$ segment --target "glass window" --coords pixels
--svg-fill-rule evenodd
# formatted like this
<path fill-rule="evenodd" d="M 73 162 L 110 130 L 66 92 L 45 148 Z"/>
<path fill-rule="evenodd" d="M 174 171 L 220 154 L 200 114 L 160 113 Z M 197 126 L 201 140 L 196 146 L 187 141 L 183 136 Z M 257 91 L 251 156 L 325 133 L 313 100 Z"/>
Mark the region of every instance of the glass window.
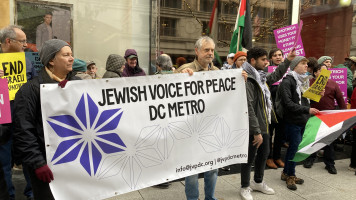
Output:
<path fill-rule="evenodd" d="M 160 1 L 161 7 L 163 7 L 178 8 L 180 8 L 178 9 L 182 8 L 182 0 L 162 0 Z"/>
<path fill-rule="evenodd" d="M 203 21 L 202 24 L 202 36 L 208 35 L 208 31 L 209 21 Z"/>
<path fill-rule="evenodd" d="M 27 38 L 29 51 L 37 51 L 40 47 L 43 41 L 54 38 L 60 39 L 70 43 L 73 49 L 74 56 L 85 61 L 93 60 L 98 68 L 97 74 L 100 76 L 104 74 L 106 65 L 106 60 L 110 54 L 115 53 L 123 56 L 126 49 L 135 49 L 138 54 L 138 58 L 142 68 L 148 73 L 151 59 L 151 53 L 154 49 L 156 39 L 151 35 L 156 32 L 157 26 L 152 26 L 152 23 L 158 24 L 152 19 L 157 19 L 157 11 L 154 15 L 152 10 L 157 10 L 157 0 L 145 1 L 133 1 L 129 4 L 125 1 L 101 1 L 83 0 L 79 1 L 57 0 L 48 0 L 44 1 L 36 0 L 16 0 L 9 6 L 10 16 L 10 24 L 22 25 Z M 47 26 L 46 19 L 48 17 L 49 22 Z M 0 12 L 2 12 L 1 6 Z"/>
<path fill-rule="evenodd" d="M 220 40 L 231 41 L 232 35 L 234 28 L 234 24 L 221 24 L 221 22 L 218 26 L 218 40 Z"/>
<path fill-rule="evenodd" d="M 237 13 L 239 5 L 238 3 L 231 1 L 227 2 L 223 1 L 220 1 L 220 6 L 221 14 L 224 14 L 237 15 Z"/>
<path fill-rule="evenodd" d="M 356 38 L 355 36 L 356 32 L 354 20 L 355 20 L 356 10 L 353 6 L 350 1 L 340 1 L 322 0 L 301 0 L 301 10 L 300 19 L 303 20 L 303 29 L 301 34 L 305 52 L 308 57 L 314 57 L 318 58 L 322 56 L 329 56 L 333 58 L 333 66 L 344 63 L 345 57 L 354 56 L 356 53 L 356 47 L 354 42 Z"/>
<path fill-rule="evenodd" d="M 207 12 L 212 12 L 212 11 L 214 4 L 215 0 L 200 0 L 200 11 Z"/>
<path fill-rule="evenodd" d="M 177 19 L 172 18 L 168 18 L 162 17 L 160 20 L 160 36 L 176 36 L 176 29 Z"/>
<path fill-rule="evenodd" d="M 273 30 L 290 25 L 291 17 L 291 9 L 288 9 L 290 0 L 279 1 L 274 1 L 270 4 L 264 3 L 259 4 L 255 4 L 251 7 L 252 17 L 251 21 L 252 25 L 253 45 L 262 47 L 268 50 L 276 47 L 276 42 L 275 42 Z"/>

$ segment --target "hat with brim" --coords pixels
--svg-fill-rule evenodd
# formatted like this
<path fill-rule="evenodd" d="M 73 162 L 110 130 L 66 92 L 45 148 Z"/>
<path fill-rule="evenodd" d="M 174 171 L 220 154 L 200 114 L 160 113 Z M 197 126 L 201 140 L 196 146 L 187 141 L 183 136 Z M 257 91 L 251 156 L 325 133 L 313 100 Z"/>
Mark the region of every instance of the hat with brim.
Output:
<path fill-rule="evenodd" d="M 137 56 L 135 55 L 131 55 L 127 57 L 128 59 L 137 58 Z"/>
<path fill-rule="evenodd" d="M 356 57 L 355 56 L 351 56 L 353 57 L 345 58 L 345 60 L 350 60 L 355 63 L 356 63 Z"/>
<path fill-rule="evenodd" d="M 95 65 L 97 64 L 93 61 L 88 61 L 86 64 L 86 65 L 88 69 L 91 65 Z"/>
<path fill-rule="evenodd" d="M 233 53 L 229 53 L 231 54 L 228 54 L 227 58 L 234 58 L 235 54 Z"/>

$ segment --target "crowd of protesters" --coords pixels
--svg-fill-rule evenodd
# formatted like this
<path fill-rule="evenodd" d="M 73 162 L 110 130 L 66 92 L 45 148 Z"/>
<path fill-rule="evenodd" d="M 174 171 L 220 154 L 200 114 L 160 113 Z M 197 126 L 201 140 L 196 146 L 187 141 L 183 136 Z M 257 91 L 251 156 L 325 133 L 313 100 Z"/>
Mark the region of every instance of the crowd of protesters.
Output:
<path fill-rule="evenodd" d="M 288 189 L 297 190 L 296 184 L 303 184 L 304 180 L 295 175 L 295 162 L 291 161 L 296 153 L 308 118 L 322 110 L 346 109 L 346 105 L 343 99 L 339 86 L 335 81 L 329 80 L 322 94 L 320 102 L 313 102 L 302 95 L 316 79 L 322 70 L 331 68 L 334 60 L 328 56 L 322 56 L 317 60 L 312 58 L 308 59 L 302 56 L 297 56 L 294 49 L 283 60 L 283 52 L 279 49 L 272 49 L 269 53 L 263 48 L 255 47 L 246 52 L 229 53 L 226 62 L 221 69 L 226 70 L 243 68 L 242 75 L 245 79 L 249 118 L 248 162 L 241 164 L 241 187 L 240 194 L 243 199 L 253 199 L 251 191 L 258 191 L 270 195 L 276 194 L 274 189 L 270 188 L 263 179 L 266 166 L 275 169 L 282 166 L 281 180 L 285 181 Z M 54 199 L 49 184 L 55 178 L 47 164 L 42 120 L 40 96 L 40 84 L 49 83 L 56 83 L 65 88 L 67 81 L 86 79 L 98 79 L 96 62 L 92 61 L 86 62 L 80 59 L 74 59 L 71 46 L 67 43 L 58 39 L 52 39 L 44 42 L 41 47 L 39 55 L 44 68 L 37 74 L 29 61 L 26 67 L 27 71 L 28 82 L 21 87 L 17 93 L 14 101 L 11 101 L 12 123 L 0 125 L 1 136 L 0 149 L 0 199 L 15 199 L 15 189 L 12 183 L 11 171 L 13 164 L 22 165 L 23 172 L 27 182 L 24 194 L 28 199 L 45 200 Z M 205 36 L 198 39 L 195 44 L 195 58 L 193 62 L 187 64 L 185 58 L 181 57 L 177 58 L 175 68 L 169 55 L 165 54 L 158 56 L 156 63 L 156 74 L 185 73 L 193 74 L 202 71 L 209 71 L 220 70 L 213 64 L 215 44 L 211 38 Z M 109 55 L 106 62 L 106 71 L 102 78 L 115 78 L 135 76 L 146 76 L 145 72 L 138 63 L 138 55 L 135 49 L 127 49 L 123 57 L 117 54 Z M 0 31 L 1 53 L 22 52 L 27 48 L 26 35 L 19 26 L 7 26 Z M 351 108 L 356 108 L 356 91 L 352 91 L 355 85 L 353 75 L 356 68 L 356 57 L 351 57 L 346 59 L 344 64 L 339 64 L 337 68 L 348 68 L 348 94 L 351 104 Z M 205 193 L 205 199 L 215 199 L 215 187 L 218 175 L 218 168 L 204 173 Z M 185 193 L 187 199 L 199 199 L 199 193 L 198 174 L 185 177 Z M 332 144 L 324 147 L 324 161 L 326 170 L 331 174 L 336 174 L 334 150 Z M 349 170 L 356 171 L 356 148 L 353 142 L 352 157 Z M 310 168 L 316 156 L 312 155 L 305 162 L 305 167 Z M 287 150 L 284 160 L 281 155 L 281 147 L 286 146 Z M 266 71 L 268 66 L 278 66 L 272 73 Z M 162 188 L 168 188 L 171 183 L 164 183 L 156 186 Z M 254 167 L 254 175 L 251 181 L 252 164 Z M 279 86 L 272 84 L 283 79 Z M 0 69 L 0 77 L 5 75 Z M 337 105 L 333 104 L 336 99 Z"/>

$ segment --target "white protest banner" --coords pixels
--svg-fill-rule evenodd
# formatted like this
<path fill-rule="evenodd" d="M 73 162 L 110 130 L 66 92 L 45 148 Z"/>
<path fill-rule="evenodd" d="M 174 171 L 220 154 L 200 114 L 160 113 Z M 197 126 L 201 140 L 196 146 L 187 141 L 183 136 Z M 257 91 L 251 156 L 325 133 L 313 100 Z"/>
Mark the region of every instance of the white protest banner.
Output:
<path fill-rule="evenodd" d="M 81 199 L 102 199 L 218 168 L 236 163 L 246 163 L 248 154 L 248 117 L 245 85 L 241 69 L 236 70 L 214 71 L 196 73 L 192 76 L 185 74 L 178 74 L 112 79 L 69 81 L 64 89 L 55 84 L 49 84 L 41 85 L 41 102 L 46 148 L 47 162 L 54 175 L 54 179 L 50 186 L 56 200 Z"/>

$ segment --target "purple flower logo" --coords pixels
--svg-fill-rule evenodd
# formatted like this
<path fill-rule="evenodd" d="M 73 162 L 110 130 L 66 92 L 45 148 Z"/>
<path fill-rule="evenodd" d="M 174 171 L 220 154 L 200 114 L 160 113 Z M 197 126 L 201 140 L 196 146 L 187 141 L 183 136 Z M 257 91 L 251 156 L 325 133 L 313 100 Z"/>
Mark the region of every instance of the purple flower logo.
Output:
<path fill-rule="evenodd" d="M 121 152 L 126 150 L 126 146 L 117 133 L 116 127 L 117 128 L 123 113 L 120 109 L 103 110 L 100 114 L 98 107 L 89 95 L 83 94 L 75 110 L 75 116 L 69 115 L 62 115 L 49 117 L 47 121 L 52 128 L 59 137 L 63 138 L 63 141 L 59 144 L 51 161 L 55 165 L 67 163 L 74 161 L 79 157 L 80 164 L 90 176 L 95 176 L 102 161 L 104 156 L 107 154 L 111 154 Z"/>

